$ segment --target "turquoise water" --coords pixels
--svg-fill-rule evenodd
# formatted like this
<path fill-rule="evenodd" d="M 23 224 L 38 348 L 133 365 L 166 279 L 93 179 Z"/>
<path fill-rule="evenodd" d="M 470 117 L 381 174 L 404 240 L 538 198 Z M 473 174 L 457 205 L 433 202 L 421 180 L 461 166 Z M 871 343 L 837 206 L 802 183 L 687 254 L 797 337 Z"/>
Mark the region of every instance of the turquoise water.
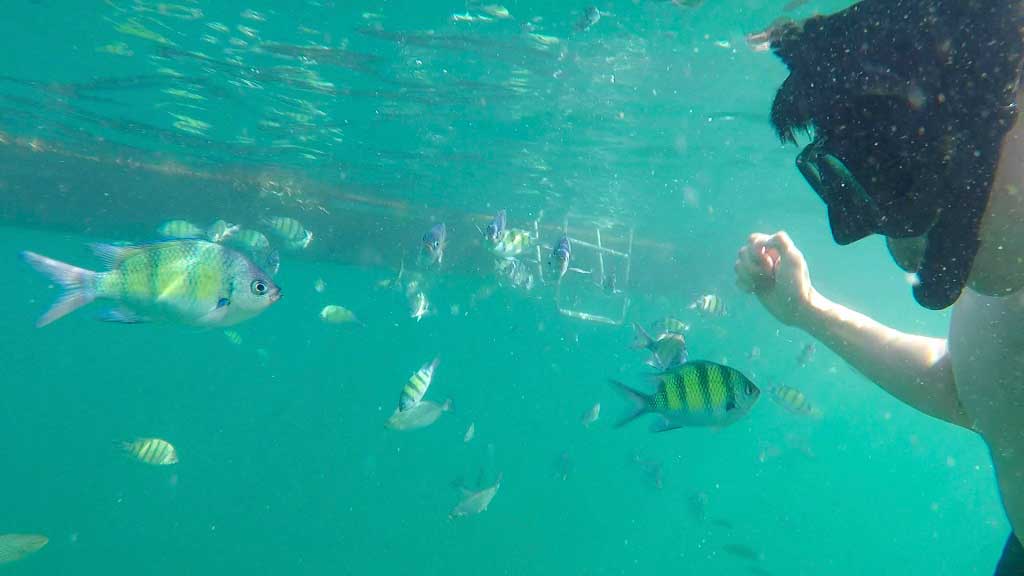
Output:
<path fill-rule="evenodd" d="M 271 3 L 170 4 L 38 2 L 18 7 L 0 25 L 7 58 L 0 83 L 0 194 L 8 195 L 0 230 L 4 379 L 0 532 L 45 533 L 51 542 L 34 556 L 2 568 L 10 574 L 989 574 L 1008 532 L 985 447 L 972 435 L 912 411 L 880 391 L 822 346 L 806 368 L 795 361 L 809 337 L 781 326 L 732 285 L 734 254 L 750 231 L 788 230 L 808 257 L 815 286 L 826 295 L 902 330 L 943 335 L 949 315 L 920 310 L 877 238 L 840 249 L 831 242 L 822 207 L 791 165 L 795 149 L 778 146 L 766 120 L 768 105 L 785 72 L 771 56 L 749 53 L 742 38 L 779 15 L 784 2 L 714 2 L 689 10 L 654 1 L 599 4 L 607 15 L 585 33 L 572 30 L 584 5 L 506 3 L 512 19 L 453 23 L 452 14 L 482 15 L 482 7 L 456 2 L 331 3 L 323 0 L 287 8 Z M 156 224 L 173 217 L 257 224 L 257 215 L 281 213 L 301 218 L 319 237 L 308 252 L 284 255 L 277 281 L 286 296 L 262 315 L 235 328 L 240 344 L 221 332 L 158 324 L 113 325 L 96 322 L 94 306 L 40 330 L 33 325 L 58 292 L 16 258 L 24 248 L 94 269 L 86 242 L 153 240 Z M 691 429 L 651 435 L 645 422 L 614 430 L 623 403 L 605 383 L 611 376 L 642 387 L 646 354 L 630 349 L 632 320 L 646 324 L 672 313 L 692 323 L 689 355 L 734 365 L 766 389 L 779 382 L 800 388 L 825 413 L 820 422 L 793 416 L 765 396 L 739 423 L 721 430 Z M 558 315 L 551 285 L 526 293 L 497 285 L 472 225 L 501 206 L 518 225 L 545 212 L 543 235 L 553 236 L 565 218 L 584 235 L 601 225 L 618 248 L 630 226 L 637 236 L 626 326 L 605 326 Z M 451 222 L 451 255 L 441 272 L 426 275 L 435 314 L 415 323 L 403 295 L 379 288 L 433 220 Z M 437 354 L 443 359 L 427 398 L 453 400 L 454 410 L 427 429 L 398 433 L 383 426 L 410 374 Z M 148 467 L 125 458 L 115 443 L 142 435 L 168 438 L 181 455 L 175 467 Z M 461 498 L 453 483 L 488 486 L 501 474 L 502 486 L 487 513 L 453 521 L 447 515 Z M 724 318 L 702 319 L 685 307 L 703 293 L 718 293 L 731 309 Z M 366 327 L 325 325 L 318 310 L 333 302 L 355 310 Z M 609 305 L 577 277 L 580 307 Z M 601 420 L 584 429 L 580 417 L 595 401 L 602 404 Z M 287 193 L 266 184 L 272 172 L 276 181 L 305 183 Z M 811 2 L 794 15 L 843 6 Z M 173 184 L 151 184 L 165 173 Z M 476 438 L 462 441 L 471 422 Z"/>

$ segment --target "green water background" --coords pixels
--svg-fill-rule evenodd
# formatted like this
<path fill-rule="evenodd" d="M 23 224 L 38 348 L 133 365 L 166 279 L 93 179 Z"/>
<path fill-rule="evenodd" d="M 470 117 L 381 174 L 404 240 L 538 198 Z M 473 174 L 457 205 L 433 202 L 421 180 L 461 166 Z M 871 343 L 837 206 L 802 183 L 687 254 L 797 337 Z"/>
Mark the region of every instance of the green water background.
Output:
<path fill-rule="evenodd" d="M 0 408 L 0 532 L 36 532 L 50 536 L 50 546 L 28 560 L 2 568 L 10 574 L 748 574 L 753 565 L 774 574 L 989 574 L 1008 531 L 985 448 L 975 436 L 915 413 L 879 391 L 821 346 L 812 365 L 794 368 L 806 336 L 780 326 L 732 286 L 732 258 L 749 231 L 787 228 L 809 258 L 813 280 L 823 293 L 903 330 L 943 335 L 949 316 L 916 309 L 905 280 L 876 239 L 840 249 L 831 242 L 820 205 L 792 169 L 792 149 L 779 148 L 762 116 L 784 71 L 768 57 L 714 52 L 706 41 L 729 39 L 768 23 L 779 8 L 722 2 L 685 17 L 685 39 L 663 33 L 680 22 L 653 18 L 662 7 L 628 3 L 611 4 L 601 45 L 583 45 L 572 90 L 554 93 L 540 88 L 526 103 L 466 112 L 461 103 L 433 101 L 385 128 L 357 125 L 379 105 L 370 97 L 343 99 L 357 137 L 316 163 L 281 157 L 282 165 L 336 179 L 338 156 L 348 155 L 346 177 L 438 210 L 514 208 L 591 214 L 635 225 L 639 236 L 675 244 L 685 274 L 662 280 L 672 289 L 655 292 L 633 285 L 630 319 L 649 322 L 671 312 L 695 323 L 689 338 L 692 357 L 727 360 L 766 388 L 777 381 L 799 387 L 826 413 L 819 423 L 794 417 L 765 396 L 748 417 L 726 430 L 684 430 L 652 436 L 643 422 L 616 431 L 610 427 L 623 405 L 605 383 L 612 376 L 642 387 L 644 354 L 629 349 L 630 330 L 585 324 L 556 315 L 549 292 L 536 299 L 502 288 L 481 299 L 488 277 L 454 272 L 438 277 L 429 293 L 439 313 L 417 324 L 409 319 L 406 300 L 374 285 L 394 272 L 285 257 L 278 281 L 286 296 L 262 316 L 236 328 L 244 342 L 236 347 L 219 332 L 154 325 L 124 326 L 95 323 L 91 307 L 42 330 L 32 326 L 57 292 L 16 257 L 25 248 L 84 266 L 95 266 L 85 242 L 149 238 L 89 237 L 9 225 L 0 231 L 0 274 L 7 279 L 0 310 L 5 392 Z M 4 25 L 12 77 L 69 81 L 146 71 L 142 58 L 109 60 L 93 48 L 115 37 L 97 26 L 111 16 L 76 4 L 28 3 Z M 429 429 L 401 434 L 382 427 L 410 373 L 437 354 L 442 360 L 430 398 L 452 398 L 456 409 Z M 204 150 L 128 128 L 107 128 L 112 139 L 215 165 L 238 161 L 222 148 Z M 182 463 L 166 470 L 139 466 L 116 452 L 115 442 L 137 436 L 162 436 L 176 444 Z M 453 479 L 475 483 L 481 469 L 486 482 L 503 473 L 502 487 L 488 513 L 452 523 L 446 515 L 459 499 Z M 437 26 L 464 5 L 384 4 L 390 27 L 414 30 Z M 624 66 L 619 78 L 635 76 L 628 96 L 598 88 L 597 80 L 638 37 L 648 41 L 645 65 Z M 5 116 L 9 133 L 54 137 L 51 125 L 34 122 L 66 112 L 45 89 L 39 116 Z M 732 309 L 724 319 L 703 321 L 683 310 L 695 295 L 718 292 Z M 328 302 L 349 306 L 368 324 L 364 329 L 325 326 L 316 314 Z M 214 100 L 205 118 L 225 117 L 208 136 L 225 142 L 248 116 Z M 464 122 L 439 155 L 420 141 L 405 141 L 402 126 L 421 136 L 448 122 Z M 164 122 L 138 85 L 117 95 L 133 105 L 115 113 Z M 560 18 L 564 36 L 580 7 L 509 5 L 510 10 Z M 336 6 L 322 25 L 349 31 L 367 6 Z M 663 64 L 700 45 L 686 77 L 666 75 Z M 698 107 L 727 111 L 741 119 L 715 132 Z M 658 489 L 633 458 L 637 455 L 663 463 L 663 488 Z M 603 418 L 589 430 L 579 424 L 583 412 L 600 400 Z M 724 545 L 745 545 L 764 557 L 756 563 L 728 554 Z M 625 107 L 641 119 L 625 127 L 614 124 L 615 112 Z M 452 156 L 474 147 L 486 152 L 471 161 L 452 165 Z M 697 494 L 707 495 L 705 520 L 690 512 Z M 296 17 L 281 10 L 274 21 L 290 34 Z M 700 208 L 682 201 L 687 185 L 700 191 Z M 671 103 L 653 101 L 651 88 L 675 94 Z M 566 480 L 560 479 L 563 452 L 573 462 Z M 531 193 L 544 176 L 560 185 Z M 467 445 L 461 439 L 471 421 L 477 437 Z M 206 8 L 235 16 L 245 6 Z M 255 145 L 265 159 L 286 153 Z M 318 277 L 329 286 L 323 295 L 312 289 Z M 546 157 L 548 169 L 521 167 Z M 180 214 L 154 214 L 152 226 Z M 466 56 L 457 50 L 443 53 L 447 62 Z M 483 72 L 466 61 L 466 75 Z M 518 157 L 524 143 L 537 147 Z"/>

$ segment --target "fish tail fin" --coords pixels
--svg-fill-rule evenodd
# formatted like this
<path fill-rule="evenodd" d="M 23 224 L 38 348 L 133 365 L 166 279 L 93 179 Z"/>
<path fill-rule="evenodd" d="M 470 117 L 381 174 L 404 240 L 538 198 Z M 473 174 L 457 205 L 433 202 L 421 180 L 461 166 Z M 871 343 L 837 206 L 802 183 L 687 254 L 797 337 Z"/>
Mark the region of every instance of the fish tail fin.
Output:
<path fill-rule="evenodd" d="M 28 251 L 24 251 L 20 254 L 24 260 L 34 268 L 64 288 L 64 293 L 59 297 L 45 314 L 37 321 L 36 326 L 41 327 L 49 324 L 94 300 L 96 296 L 95 283 L 98 273 L 62 262 Z"/>
<path fill-rule="evenodd" d="M 610 384 L 626 398 L 631 402 L 628 412 L 623 415 L 616 423 L 614 427 L 620 428 L 644 414 L 650 411 L 649 404 L 649 397 L 616 380 L 609 380 Z"/>
<path fill-rule="evenodd" d="M 653 343 L 653 339 L 645 329 L 638 322 L 634 322 L 633 325 L 635 332 L 635 336 L 633 344 L 633 348 L 648 348 Z"/>

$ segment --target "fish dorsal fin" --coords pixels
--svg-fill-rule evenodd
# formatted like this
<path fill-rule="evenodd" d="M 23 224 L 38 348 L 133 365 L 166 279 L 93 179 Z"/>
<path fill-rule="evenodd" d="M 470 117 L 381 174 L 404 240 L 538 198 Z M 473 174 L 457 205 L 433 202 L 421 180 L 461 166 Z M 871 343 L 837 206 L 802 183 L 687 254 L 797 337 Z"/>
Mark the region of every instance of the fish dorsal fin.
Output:
<path fill-rule="evenodd" d="M 90 248 L 97 257 L 102 260 L 109 269 L 115 268 L 128 258 L 140 252 L 143 248 L 133 245 L 117 245 L 102 243 L 90 243 Z"/>

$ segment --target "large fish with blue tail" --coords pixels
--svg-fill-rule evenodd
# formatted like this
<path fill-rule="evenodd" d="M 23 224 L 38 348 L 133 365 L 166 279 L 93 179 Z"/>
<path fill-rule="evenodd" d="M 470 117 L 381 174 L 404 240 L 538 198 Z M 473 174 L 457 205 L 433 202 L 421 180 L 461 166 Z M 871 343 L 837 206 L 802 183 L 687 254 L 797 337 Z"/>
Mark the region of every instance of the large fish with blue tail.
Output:
<path fill-rule="evenodd" d="M 92 244 L 93 252 L 107 264 L 107 271 L 87 270 L 28 251 L 22 252 L 22 257 L 36 269 L 64 288 L 64 293 L 38 321 L 37 326 L 44 326 L 95 300 L 108 300 L 116 305 L 103 318 L 109 321 L 132 323 L 158 319 L 199 326 L 229 326 L 258 315 L 281 297 L 280 290 L 267 273 L 238 252 L 218 244 L 203 240 L 173 240 L 139 245 Z"/>
<path fill-rule="evenodd" d="M 752 381 L 735 369 L 708 361 L 692 361 L 657 375 L 657 390 L 650 395 L 639 392 L 613 379 L 610 383 L 632 403 L 631 410 L 615 426 L 621 427 L 642 415 L 650 413 L 658 415 L 659 419 L 652 425 L 652 431 L 659 432 L 685 427 L 723 427 L 733 423 L 747 414 L 760 396 L 760 391 Z"/>

